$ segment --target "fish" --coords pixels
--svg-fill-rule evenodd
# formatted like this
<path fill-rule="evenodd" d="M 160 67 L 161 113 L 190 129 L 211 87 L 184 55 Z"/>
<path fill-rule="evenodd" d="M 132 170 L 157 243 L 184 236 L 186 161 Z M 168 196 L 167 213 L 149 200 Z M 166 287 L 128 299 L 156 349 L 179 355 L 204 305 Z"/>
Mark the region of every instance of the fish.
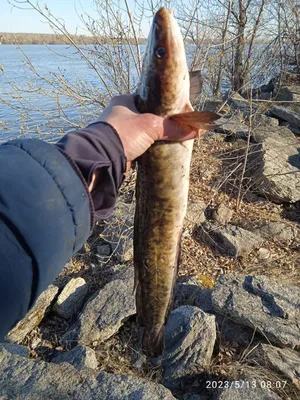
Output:
<path fill-rule="evenodd" d="M 156 357 L 162 354 L 164 347 L 164 328 L 173 302 L 174 288 L 178 271 L 183 223 L 186 212 L 188 196 L 190 164 L 194 140 L 179 142 L 157 141 L 141 156 L 137 159 L 136 206 L 134 221 L 134 253 L 135 293 L 138 323 L 143 327 L 142 350 L 150 357 Z M 183 39 L 178 25 L 171 10 L 160 8 L 154 16 L 147 43 L 142 65 L 142 71 L 135 95 L 135 103 L 139 113 L 152 113 L 172 120 L 184 128 L 203 129 L 208 130 L 219 116 L 210 112 L 195 112 L 190 101 L 190 80 Z M 193 93 L 197 92 L 197 88 L 201 83 L 198 76 L 194 73 Z"/>

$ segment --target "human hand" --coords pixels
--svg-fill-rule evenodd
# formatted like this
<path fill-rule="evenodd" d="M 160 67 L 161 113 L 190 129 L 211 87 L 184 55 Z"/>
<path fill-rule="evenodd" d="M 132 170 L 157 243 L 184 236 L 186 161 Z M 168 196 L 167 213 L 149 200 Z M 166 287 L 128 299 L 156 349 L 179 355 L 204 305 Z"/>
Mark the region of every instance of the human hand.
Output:
<path fill-rule="evenodd" d="M 143 154 L 156 140 L 175 141 L 183 141 L 196 138 L 207 131 L 205 130 L 189 129 L 185 130 L 172 121 L 150 113 L 140 114 L 135 107 L 133 95 L 121 95 L 111 99 L 110 103 L 100 116 L 99 120 L 104 121 L 113 126 L 118 133 L 124 148 L 125 153 L 128 163 L 127 170 L 130 168 L 131 162 Z"/>

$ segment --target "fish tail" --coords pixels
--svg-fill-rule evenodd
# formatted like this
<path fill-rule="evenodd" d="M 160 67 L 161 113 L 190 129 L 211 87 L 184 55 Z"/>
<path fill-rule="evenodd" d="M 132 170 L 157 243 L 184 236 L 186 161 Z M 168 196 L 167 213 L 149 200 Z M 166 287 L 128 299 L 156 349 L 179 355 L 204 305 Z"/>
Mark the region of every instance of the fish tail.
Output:
<path fill-rule="evenodd" d="M 152 329 L 154 328 L 145 327 L 143 335 L 142 345 L 142 349 L 147 356 L 152 357 L 157 357 L 161 355 L 164 349 L 164 334 L 165 328 L 163 324 L 159 329 L 156 328 Z"/>

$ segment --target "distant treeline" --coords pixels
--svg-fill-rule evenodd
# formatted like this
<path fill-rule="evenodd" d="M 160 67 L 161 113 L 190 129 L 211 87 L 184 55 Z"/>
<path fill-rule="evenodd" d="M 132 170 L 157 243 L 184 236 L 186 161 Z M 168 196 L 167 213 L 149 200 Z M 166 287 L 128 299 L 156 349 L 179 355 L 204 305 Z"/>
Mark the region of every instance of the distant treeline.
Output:
<path fill-rule="evenodd" d="M 0 44 L 18 44 L 25 45 L 46 44 L 50 45 L 55 44 L 70 44 L 67 38 L 63 35 L 50 34 L 28 33 L 0 33 Z M 70 35 L 71 39 L 77 44 L 81 45 L 88 44 L 96 44 L 119 43 L 128 43 L 128 41 L 121 38 L 111 38 L 99 37 L 80 35 Z M 212 40 L 202 40 L 200 44 L 216 44 L 216 41 Z M 269 41 L 266 39 L 256 39 L 255 43 L 266 43 Z M 140 38 L 139 41 L 140 44 L 146 44 L 146 38 Z M 191 40 L 186 40 L 186 44 L 191 43 Z M 133 39 L 131 42 L 134 43 Z"/>
<path fill-rule="evenodd" d="M 62 44 L 69 43 L 68 39 L 63 35 L 50 34 L 30 33 L 0 33 L 0 44 L 19 44 L 23 45 L 28 44 Z M 81 35 L 70 35 L 71 39 L 77 44 L 81 45 L 86 44 L 102 44 L 116 42 L 122 42 L 123 40 L 119 38 L 111 38 L 97 37 Z M 140 38 L 140 44 L 145 43 L 146 39 Z"/>

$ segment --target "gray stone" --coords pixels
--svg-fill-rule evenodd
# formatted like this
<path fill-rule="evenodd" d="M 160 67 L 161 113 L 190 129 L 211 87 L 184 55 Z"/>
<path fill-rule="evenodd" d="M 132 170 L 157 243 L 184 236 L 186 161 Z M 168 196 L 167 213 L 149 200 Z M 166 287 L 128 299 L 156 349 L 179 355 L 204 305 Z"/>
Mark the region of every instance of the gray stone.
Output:
<path fill-rule="evenodd" d="M 72 345 L 77 342 L 84 345 L 90 345 L 94 343 L 99 343 L 109 338 L 117 332 L 127 318 L 136 313 L 135 300 L 133 292 L 134 281 L 133 272 L 132 266 L 129 272 L 131 277 L 128 279 L 122 279 L 122 274 L 120 278 L 106 284 L 103 288 L 96 292 L 86 304 L 77 321 L 73 327 L 62 337 L 62 343 Z"/>
<path fill-rule="evenodd" d="M 233 381 L 228 381 L 229 388 L 224 388 L 220 389 L 217 395 L 214 399 L 217 400 L 273 400 L 280 400 L 280 397 L 275 393 L 269 389 L 261 386 L 262 379 L 249 376 L 242 376 Z"/>
<path fill-rule="evenodd" d="M 264 114 L 258 113 L 256 113 L 253 118 L 253 127 L 256 128 L 268 127 L 267 128 L 273 127 L 277 127 L 279 124 L 279 123 L 278 119 L 274 118 L 271 117 Z"/>
<path fill-rule="evenodd" d="M 283 106 L 279 106 L 277 105 L 270 108 L 270 114 L 274 116 L 290 123 L 297 127 L 300 127 L 300 105 Z"/>
<path fill-rule="evenodd" d="M 228 103 L 230 106 L 232 108 L 240 111 L 241 110 L 245 112 L 249 112 L 250 110 L 249 101 L 243 97 L 239 94 L 237 93 L 235 93 L 228 98 Z M 252 109 L 254 109 L 256 108 L 255 104 L 252 104 Z"/>
<path fill-rule="evenodd" d="M 272 201 L 279 202 L 288 202 L 293 203 L 300 200 L 300 165 L 299 142 L 287 128 L 281 126 L 273 129 L 272 136 L 269 131 L 261 130 L 254 135 L 255 140 L 261 142 L 251 149 L 248 159 L 247 174 L 253 181 L 253 188 L 258 192 Z"/>
<path fill-rule="evenodd" d="M 108 244 L 111 250 L 111 254 L 120 262 L 125 262 L 133 260 L 133 229 L 134 219 L 135 203 L 128 204 L 118 201 L 115 209 L 113 215 L 109 218 L 105 220 L 104 230 L 101 234 L 102 244 Z"/>
<path fill-rule="evenodd" d="M 232 218 L 233 214 L 233 211 L 226 206 L 225 204 L 221 203 L 213 212 L 212 216 L 215 221 L 222 225 L 224 225 L 230 222 Z"/>
<path fill-rule="evenodd" d="M 37 327 L 46 314 L 50 309 L 53 302 L 58 292 L 59 288 L 51 284 L 38 298 L 34 306 L 20 322 L 9 332 L 7 336 L 7 340 L 14 343 L 21 343 L 29 332 L 30 332 L 36 327 Z"/>
<path fill-rule="evenodd" d="M 186 275 L 178 277 L 177 282 L 179 284 L 197 285 L 198 286 L 202 288 L 202 285 L 199 279 L 198 280 L 198 275 L 193 274 L 191 275 Z"/>
<path fill-rule="evenodd" d="M 27 358 L 29 354 L 29 350 L 26 347 L 16 344 L 4 342 L 1 342 L 0 345 L 0 352 L 4 349 L 10 353 L 25 357 Z"/>
<path fill-rule="evenodd" d="M 265 260 L 269 258 L 271 253 L 269 249 L 265 248 L 260 248 L 258 251 L 258 258 L 261 260 Z"/>
<path fill-rule="evenodd" d="M 204 103 L 203 103 L 199 109 L 199 111 L 207 111 L 214 112 L 218 113 L 220 109 L 224 104 L 224 101 L 217 99 L 205 99 Z"/>
<path fill-rule="evenodd" d="M 97 246 L 97 253 L 98 255 L 106 257 L 111 255 L 111 248 L 110 244 L 103 244 L 99 246 Z"/>
<path fill-rule="evenodd" d="M 196 225 L 200 224 L 206 220 L 205 213 L 204 213 L 207 206 L 206 202 L 200 201 L 195 201 L 193 202 L 189 201 L 188 204 L 187 208 L 186 217 L 185 218 L 187 222 L 192 223 Z"/>
<path fill-rule="evenodd" d="M 195 306 L 199 307 L 202 311 L 207 312 L 211 312 L 212 310 L 211 294 L 211 290 L 202 288 L 198 285 L 188 284 L 184 284 L 178 283 L 175 288 L 174 304 L 173 307 L 174 309 L 184 305 Z"/>
<path fill-rule="evenodd" d="M 96 354 L 94 350 L 86 346 L 78 345 L 71 350 L 59 353 L 59 354 L 53 357 L 51 361 L 54 363 L 59 364 L 66 362 L 72 365 L 79 370 L 86 368 L 96 369 L 98 367 L 98 363 L 96 358 Z"/>
<path fill-rule="evenodd" d="M 300 136 L 300 127 L 297 127 L 297 126 L 286 121 L 282 121 L 280 124 L 280 126 L 284 126 L 288 128 L 289 130 L 295 134 L 295 135 Z"/>
<path fill-rule="evenodd" d="M 221 276 L 212 292 L 212 304 L 215 312 L 228 316 L 237 323 L 250 327 L 263 335 L 272 343 L 291 348 L 300 348 L 300 331 L 299 327 L 300 315 L 300 287 L 285 284 L 281 281 L 274 280 L 261 276 L 254 277 L 238 274 L 232 275 Z"/>
<path fill-rule="evenodd" d="M 270 368 L 282 374 L 288 378 L 293 382 L 298 381 L 298 387 L 300 387 L 300 353 L 289 349 L 283 349 L 269 345 L 265 344 L 259 344 L 259 346 L 252 351 L 251 350 L 249 358 L 252 362 L 256 362 L 259 366 L 260 365 Z"/>
<path fill-rule="evenodd" d="M 201 396 L 197 394 L 185 393 L 183 396 L 183 400 L 201 400 L 204 398 L 202 397 Z"/>
<path fill-rule="evenodd" d="M 195 375 L 204 370 L 210 363 L 213 350 L 216 338 L 216 330 L 215 317 L 207 314 L 195 307 L 187 306 L 182 306 L 173 311 L 170 315 L 165 330 L 165 340 L 166 348 L 163 356 L 164 374 L 164 384 L 168 387 L 179 387 L 181 379 Z"/>
<path fill-rule="evenodd" d="M 264 239 L 277 241 L 279 242 L 288 244 L 294 241 L 297 237 L 298 233 L 297 228 L 290 223 L 283 222 L 279 221 L 275 221 L 273 222 L 267 222 L 262 225 L 254 231 L 256 233 L 262 236 Z"/>
<path fill-rule="evenodd" d="M 242 347 L 245 348 L 256 343 L 257 340 L 256 337 L 253 337 L 253 329 L 240 324 L 236 323 L 232 320 L 226 316 L 225 317 L 221 315 L 217 314 L 216 316 L 216 320 L 218 327 L 218 332 L 220 337 L 220 341 L 223 343 L 228 342 L 226 343 L 237 344 Z"/>
<path fill-rule="evenodd" d="M 56 400 L 65 400 L 69 399 L 84 400 L 90 399 L 113 400 L 156 400 L 175 399 L 170 392 L 161 385 L 130 375 L 109 374 L 104 372 L 98 373 L 91 370 L 86 370 L 78 371 L 74 367 L 67 363 L 58 364 L 50 363 L 28 359 L 10 353 L 3 349 L 0 352 L 0 396 L 4 396 L 8 400 L 43 400 L 47 399 Z"/>
<path fill-rule="evenodd" d="M 236 138 L 246 139 L 248 135 L 249 127 L 245 123 L 245 121 L 242 113 L 238 113 L 236 114 L 231 115 L 227 116 L 224 116 L 217 121 L 218 127 L 215 128 L 215 132 L 219 132 L 234 136 Z"/>
<path fill-rule="evenodd" d="M 299 85 L 283 85 L 280 89 L 276 97 L 276 101 L 289 101 L 300 102 L 300 89 Z"/>
<path fill-rule="evenodd" d="M 217 250 L 221 253 L 225 255 L 234 256 L 242 256 L 246 255 L 251 252 L 253 248 L 260 246 L 262 242 L 262 238 L 255 234 L 242 228 L 229 224 L 225 226 L 219 226 L 212 224 L 204 223 L 200 232 L 200 234 L 204 241 L 206 243 L 212 248 Z"/>
<path fill-rule="evenodd" d="M 71 279 L 60 294 L 56 302 L 53 307 L 53 311 L 57 314 L 63 318 L 68 319 L 72 318 L 76 314 L 80 311 L 84 303 L 84 301 L 88 291 L 88 286 L 86 282 L 83 278 L 82 277 Z"/>

